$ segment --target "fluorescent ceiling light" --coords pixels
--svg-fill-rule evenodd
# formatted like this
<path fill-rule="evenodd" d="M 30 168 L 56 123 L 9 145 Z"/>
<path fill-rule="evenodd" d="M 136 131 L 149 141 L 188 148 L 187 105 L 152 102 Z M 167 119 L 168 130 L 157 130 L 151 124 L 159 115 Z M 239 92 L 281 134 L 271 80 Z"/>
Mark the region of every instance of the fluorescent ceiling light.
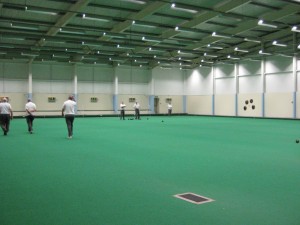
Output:
<path fill-rule="evenodd" d="M 248 38 L 244 38 L 244 41 L 257 43 L 261 43 L 261 41 L 256 39 Z"/>
<path fill-rule="evenodd" d="M 147 23 L 133 20 L 132 23 L 132 25 L 144 27 L 153 28 L 157 28 L 157 26 Z"/>
<path fill-rule="evenodd" d="M 157 42 L 158 43 L 162 41 L 159 39 L 144 37 L 142 37 L 143 42 L 144 41 L 153 42 Z"/>
<path fill-rule="evenodd" d="M 209 48 L 222 50 L 224 48 L 220 46 L 215 46 L 215 45 L 208 44 L 207 47 Z"/>
<path fill-rule="evenodd" d="M 291 30 L 291 31 L 296 32 L 300 32 L 300 31 L 297 26 L 293 26 Z"/>
<path fill-rule="evenodd" d="M 214 62 L 210 61 L 206 61 L 202 59 L 201 62 L 203 63 L 207 63 L 212 64 Z"/>
<path fill-rule="evenodd" d="M 22 37 L 12 36 L 2 36 L 2 39 L 16 40 L 19 40 L 22 41 L 26 39 Z"/>
<path fill-rule="evenodd" d="M 43 14 L 50 15 L 57 15 L 59 14 L 55 12 L 42 9 L 36 9 L 28 7 L 25 7 L 25 11 L 28 12 Z"/>
<path fill-rule="evenodd" d="M 14 48 L 14 45 L 6 44 L 1 44 L 0 42 L 0 48 Z"/>
<path fill-rule="evenodd" d="M 190 68 L 186 68 L 180 67 L 180 70 L 190 70 Z"/>
<path fill-rule="evenodd" d="M 207 54 L 209 53 L 204 53 L 204 56 L 207 57 L 219 57 L 217 55 Z"/>
<path fill-rule="evenodd" d="M 66 42 L 62 40 L 48 39 L 43 38 L 43 42 L 44 41 L 52 43 L 56 43 L 65 44 Z"/>
<path fill-rule="evenodd" d="M 299 49 L 300 49 L 300 44 L 296 47 Z"/>
<path fill-rule="evenodd" d="M 131 46 L 127 46 L 118 44 L 117 47 L 117 48 L 126 49 L 135 49 L 135 47 Z"/>
<path fill-rule="evenodd" d="M 109 58 L 110 61 L 123 62 L 125 60 L 123 59 L 113 58 Z"/>
<path fill-rule="evenodd" d="M 264 52 L 263 50 L 259 50 L 259 54 L 266 55 L 273 55 L 270 53 Z"/>
<path fill-rule="evenodd" d="M 183 7 L 181 7 L 177 5 L 174 3 L 171 4 L 171 9 L 175 10 L 182 11 L 195 14 L 196 13 L 198 13 L 198 11 L 194 9 Z"/>
<path fill-rule="evenodd" d="M 195 53 L 180 51 L 182 50 L 178 50 L 177 53 L 179 54 L 192 55 Z"/>
<path fill-rule="evenodd" d="M 135 59 L 134 61 L 135 63 L 139 63 L 148 64 L 148 61 L 144 61 Z"/>
<path fill-rule="evenodd" d="M 99 43 L 93 42 L 84 42 L 83 40 L 82 45 L 93 46 L 97 47 L 101 47 L 103 46 Z"/>
<path fill-rule="evenodd" d="M 272 28 L 278 28 L 278 26 L 276 25 L 267 23 L 263 20 L 259 20 L 258 23 L 258 25 Z"/>
<path fill-rule="evenodd" d="M 6 53 L 8 52 L 4 52 L 0 51 L 0 55 L 8 54 Z"/>
<path fill-rule="evenodd" d="M 212 68 L 209 66 L 207 66 L 200 64 L 199 67 Z"/>
<path fill-rule="evenodd" d="M 185 32 L 190 33 L 195 33 L 196 31 L 190 28 L 181 28 L 183 27 L 176 26 L 175 29 L 177 31 Z"/>
<path fill-rule="evenodd" d="M 231 38 L 231 36 L 222 34 L 218 34 L 217 32 L 213 32 L 212 35 L 212 36 L 216 37 L 227 38 Z"/>
<path fill-rule="evenodd" d="M 97 54 L 103 55 L 114 56 L 115 54 L 114 53 L 106 52 L 97 51 Z"/>
<path fill-rule="evenodd" d="M 98 60 L 98 58 L 89 56 L 82 56 L 82 59 L 87 60 L 94 60 L 92 61 Z"/>
<path fill-rule="evenodd" d="M 163 52 L 166 52 L 164 50 L 154 49 L 151 47 L 150 46 L 149 51 Z"/>
<path fill-rule="evenodd" d="M 230 59 L 239 60 L 241 58 L 230 56 L 232 55 L 228 55 L 227 58 Z"/>
<path fill-rule="evenodd" d="M 40 29 L 38 27 L 38 26 L 31 25 L 25 24 L 12 23 L 9 25 L 13 28 L 21 29 L 36 30 Z"/>
<path fill-rule="evenodd" d="M 250 51 L 242 49 L 241 49 L 237 47 L 236 48 L 235 46 L 234 51 L 248 53 Z"/>
<path fill-rule="evenodd" d="M 100 17 L 95 17 L 87 16 L 86 14 L 82 14 L 82 19 L 90 20 L 94 21 L 105 22 L 109 22 L 109 20 L 108 19 L 98 18 Z"/>
<path fill-rule="evenodd" d="M 21 55 L 24 56 L 36 57 L 40 55 L 37 53 L 31 53 L 21 52 Z"/>
<path fill-rule="evenodd" d="M 277 42 L 279 41 L 274 40 L 272 43 L 272 45 L 283 47 L 287 47 L 287 44 L 279 43 Z"/>
<path fill-rule="evenodd" d="M 84 31 L 74 30 L 60 28 L 60 30 L 58 30 L 62 33 L 75 34 L 85 34 L 85 32 Z"/>
<path fill-rule="evenodd" d="M 146 2 L 141 0 L 121 0 L 123 1 L 132 3 L 137 4 L 146 4 Z"/>
<path fill-rule="evenodd" d="M 104 36 L 115 38 L 126 38 L 127 36 L 123 34 L 109 33 L 104 32 L 103 35 Z"/>
<path fill-rule="evenodd" d="M 66 59 L 70 57 L 66 55 L 61 55 L 53 54 L 52 57 L 55 58 L 65 58 Z"/>

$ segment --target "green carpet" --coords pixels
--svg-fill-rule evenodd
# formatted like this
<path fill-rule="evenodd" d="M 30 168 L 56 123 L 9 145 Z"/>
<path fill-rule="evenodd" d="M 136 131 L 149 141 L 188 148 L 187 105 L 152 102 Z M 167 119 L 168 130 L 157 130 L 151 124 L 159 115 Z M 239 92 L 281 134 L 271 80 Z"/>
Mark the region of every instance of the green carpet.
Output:
<path fill-rule="evenodd" d="M 117 118 L 76 118 L 74 125 L 74 136 L 72 140 L 67 139 L 67 130 L 64 118 L 41 119 L 37 118 L 34 122 L 34 134 L 28 134 L 25 119 L 12 120 L 10 133 L 6 136 L 0 135 L 0 225 L 7 225 L 300 225 L 300 144 L 296 144 L 295 140 L 300 137 L 300 121 L 290 120 L 186 116 L 162 117 L 144 117 L 140 120 L 129 120 L 121 121 Z M 181 200 L 172 195 L 191 192 L 216 200 L 209 203 L 198 205 Z"/>

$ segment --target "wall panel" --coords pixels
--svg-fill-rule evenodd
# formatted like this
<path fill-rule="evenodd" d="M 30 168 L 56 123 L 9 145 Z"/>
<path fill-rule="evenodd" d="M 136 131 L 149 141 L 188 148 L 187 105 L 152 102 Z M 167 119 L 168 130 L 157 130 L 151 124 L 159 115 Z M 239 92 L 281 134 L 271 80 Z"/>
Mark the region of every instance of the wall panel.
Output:
<path fill-rule="evenodd" d="M 204 95 L 213 94 L 213 83 L 212 70 L 209 68 L 202 68 L 195 70 L 191 70 L 191 72 L 186 75 L 185 88 L 185 94 L 188 95 Z"/>
<path fill-rule="evenodd" d="M 235 116 L 235 95 L 215 95 L 215 115 L 224 116 Z"/>
<path fill-rule="evenodd" d="M 293 94 L 291 93 L 266 93 L 265 96 L 265 115 L 266 117 L 285 118 L 293 118 Z"/>
<path fill-rule="evenodd" d="M 257 93 L 254 93 L 250 94 L 239 94 L 238 97 L 238 116 L 249 117 L 258 117 L 262 116 L 262 110 L 263 112 L 262 105 L 262 94 Z"/>
<path fill-rule="evenodd" d="M 262 93 L 262 80 L 261 75 L 258 75 L 254 76 L 242 76 L 238 77 L 239 85 L 239 92 L 240 94 L 255 93 Z"/>
<path fill-rule="evenodd" d="M 191 96 L 191 95 L 187 97 L 187 113 L 190 114 L 208 115 L 212 115 L 212 97 L 211 95 L 195 96 Z"/>

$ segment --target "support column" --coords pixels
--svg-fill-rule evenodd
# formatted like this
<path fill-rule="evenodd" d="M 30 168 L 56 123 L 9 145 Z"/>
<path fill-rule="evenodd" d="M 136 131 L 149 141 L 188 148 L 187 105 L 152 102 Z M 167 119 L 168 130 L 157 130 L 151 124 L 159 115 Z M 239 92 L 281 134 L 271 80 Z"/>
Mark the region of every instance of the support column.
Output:
<path fill-rule="evenodd" d="M 213 86 L 212 103 L 212 115 L 215 115 L 215 66 L 212 66 L 212 72 Z"/>
<path fill-rule="evenodd" d="M 28 92 L 27 97 L 28 99 L 32 99 L 32 64 L 31 61 L 28 65 Z"/>
<path fill-rule="evenodd" d="M 293 76 L 294 84 L 293 101 L 293 118 L 296 119 L 297 117 L 297 88 L 298 90 L 297 83 L 297 58 L 295 55 L 293 58 Z"/>
<path fill-rule="evenodd" d="M 235 80 L 236 84 L 235 85 L 236 89 L 235 93 L 236 91 L 235 96 L 235 116 L 238 116 L 238 102 L 239 86 L 239 63 L 236 63 L 234 64 L 235 68 L 235 72 L 234 70 L 235 76 Z"/>
<path fill-rule="evenodd" d="M 148 109 L 149 113 L 154 114 L 154 100 L 155 96 L 154 93 L 154 89 L 155 85 L 154 84 L 155 82 L 153 76 L 153 70 L 151 70 L 151 74 L 150 87 L 149 104 Z"/>
<path fill-rule="evenodd" d="M 264 57 L 261 61 L 261 71 L 262 87 L 262 117 L 265 117 L 265 97 L 266 87 L 265 72 L 265 59 Z"/>
<path fill-rule="evenodd" d="M 114 87 L 113 102 L 113 109 L 115 114 L 119 113 L 118 112 L 118 77 L 116 73 L 116 69 L 114 67 Z"/>
<path fill-rule="evenodd" d="M 78 102 L 78 95 L 77 84 L 78 86 L 77 77 L 77 68 L 75 63 L 73 66 L 73 95 L 75 99 L 76 102 Z M 75 109 L 75 113 L 77 114 L 78 106 L 78 104 Z"/>
<path fill-rule="evenodd" d="M 187 103 L 186 88 L 186 82 L 187 74 L 185 70 L 184 69 L 183 76 L 183 99 L 182 97 L 183 105 L 183 113 L 187 113 Z"/>

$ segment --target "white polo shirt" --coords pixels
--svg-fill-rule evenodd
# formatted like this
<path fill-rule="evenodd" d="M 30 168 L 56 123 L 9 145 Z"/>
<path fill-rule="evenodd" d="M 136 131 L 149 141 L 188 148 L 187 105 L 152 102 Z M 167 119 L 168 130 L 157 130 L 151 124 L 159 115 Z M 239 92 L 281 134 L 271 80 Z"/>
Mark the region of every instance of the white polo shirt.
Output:
<path fill-rule="evenodd" d="M 73 115 L 75 114 L 75 110 L 76 102 L 71 100 L 66 100 L 68 101 L 65 101 L 63 105 L 64 113 L 66 115 Z"/>
<path fill-rule="evenodd" d="M 11 105 L 7 102 L 4 102 L 0 103 L 0 114 L 10 114 L 12 110 L 12 109 Z"/>
<path fill-rule="evenodd" d="M 32 115 L 34 115 L 34 113 L 36 110 L 36 105 L 32 102 L 28 102 L 27 104 L 26 102 L 25 108 L 27 117 L 28 115 L 31 115 L 27 112 L 28 110 L 31 114 Z"/>

